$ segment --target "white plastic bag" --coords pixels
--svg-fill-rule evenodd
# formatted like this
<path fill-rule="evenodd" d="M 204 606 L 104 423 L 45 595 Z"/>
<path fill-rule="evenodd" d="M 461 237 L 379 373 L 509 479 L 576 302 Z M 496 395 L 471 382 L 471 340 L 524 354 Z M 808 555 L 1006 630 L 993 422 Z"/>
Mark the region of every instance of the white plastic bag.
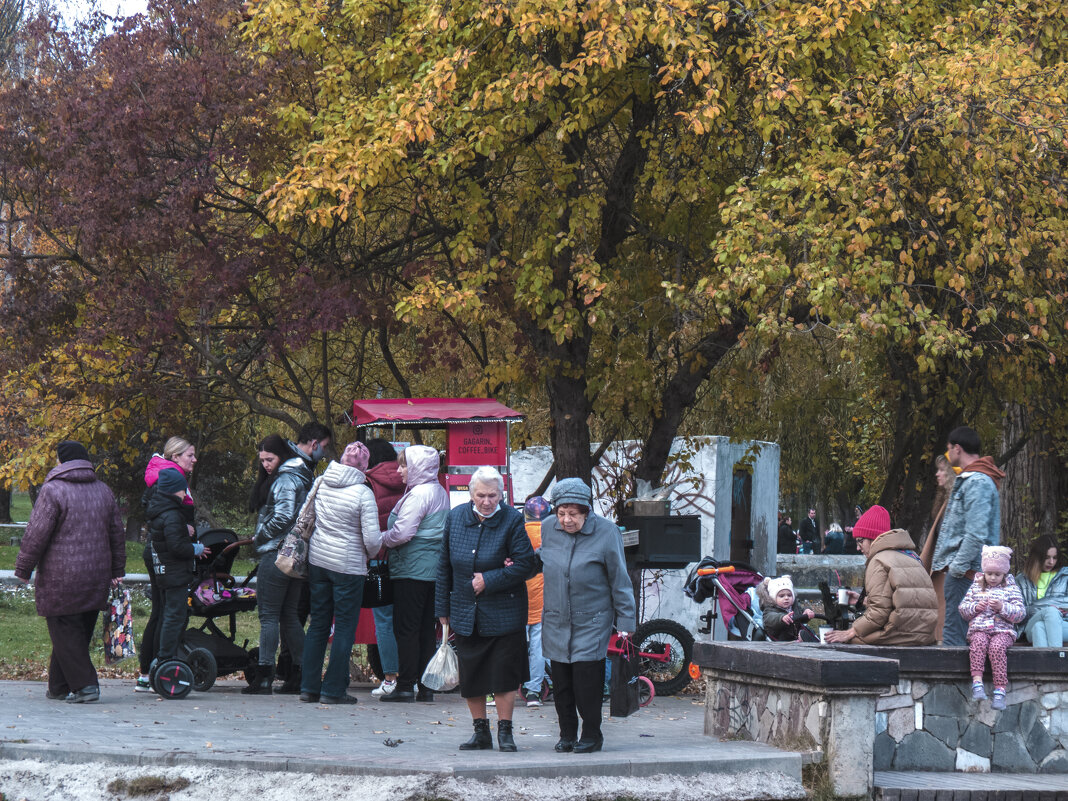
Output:
<path fill-rule="evenodd" d="M 434 691 L 448 691 L 454 689 L 459 683 L 459 673 L 458 660 L 455 652 L 448 642 L 449 634 L 449 628 L 446 623 L 443 627 L 441 645 L 429 662 L 423 674 L 421 681 L 422 686 Z"/>

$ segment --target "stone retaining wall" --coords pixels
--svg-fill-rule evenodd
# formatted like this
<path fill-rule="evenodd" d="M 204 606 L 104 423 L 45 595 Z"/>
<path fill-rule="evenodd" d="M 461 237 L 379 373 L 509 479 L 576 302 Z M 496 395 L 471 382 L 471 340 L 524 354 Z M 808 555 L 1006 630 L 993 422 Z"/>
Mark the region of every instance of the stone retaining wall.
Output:
<path fill-rule="evenodd" d="M 989 700 L 973 701 L 970 681 L 928 681 L 903 677 L 894 688 L 877 699 L 875 719 L 874 770 L 905 770 L 1032 773 L 1068 773 L 1068 677 L 1028 677 L 1013 681 L 1010 674 L 1010 691 L 1006 697 L 1007 708 L 1001 712 L 991 709 Z"/>

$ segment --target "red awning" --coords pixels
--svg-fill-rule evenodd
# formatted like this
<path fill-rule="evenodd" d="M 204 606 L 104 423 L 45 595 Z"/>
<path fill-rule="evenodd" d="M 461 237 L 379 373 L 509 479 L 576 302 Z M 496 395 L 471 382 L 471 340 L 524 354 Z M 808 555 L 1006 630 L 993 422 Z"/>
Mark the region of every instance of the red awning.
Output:
<path fill-rule="evenodd" d="M 353 417 L 355 426 L 384 425 L 433 425 L 457 423 L 507 421 L 516 422 L 523 420 L 524 416 L 493 399 L 485 398 L 402 398 L 396 399 L 354 400 Z"/>

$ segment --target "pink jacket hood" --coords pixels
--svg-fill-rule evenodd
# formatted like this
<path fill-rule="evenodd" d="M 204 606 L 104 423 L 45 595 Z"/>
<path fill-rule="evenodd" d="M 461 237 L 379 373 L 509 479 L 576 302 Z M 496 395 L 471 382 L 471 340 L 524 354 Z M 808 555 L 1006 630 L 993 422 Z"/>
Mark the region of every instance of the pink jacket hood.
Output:
<path fill-rule="evenodd" d="M 175 469 L 188 479 L 184 470 L 176 463 L 159 454 L 154 454 L 149 461 L 146 467 L 145 474 L 145 482 L 147 487 L 153 486 L 157 481 L 160 472 L 165 469 Z M 193 502 L 190 491 L 185 497 L 184 504 L 193 506 Z"/>

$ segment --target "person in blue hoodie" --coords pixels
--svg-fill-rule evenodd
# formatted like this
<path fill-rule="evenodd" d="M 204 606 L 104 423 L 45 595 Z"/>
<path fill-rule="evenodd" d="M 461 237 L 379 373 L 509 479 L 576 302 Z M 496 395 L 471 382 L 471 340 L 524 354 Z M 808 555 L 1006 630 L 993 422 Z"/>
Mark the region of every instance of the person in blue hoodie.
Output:
<path fill-rule="evenodd" d="M 193 540 L 189 533 L 184 505 L 188 487 L 185 477 L 178 469 L 168 468 L 159 472 L 155 486 L 156 490 L 148 502 L 146 509 L 148 535 L 152 544 L 153 574 L 162 596 L 162 612 L 156 634 L 155 656 L 158 663 L 175 658 L 180 641 L 188 620 L 188 599 L 189 589 L 196 576 L 195 559 L 211 552 L 204 545 Z"/>

